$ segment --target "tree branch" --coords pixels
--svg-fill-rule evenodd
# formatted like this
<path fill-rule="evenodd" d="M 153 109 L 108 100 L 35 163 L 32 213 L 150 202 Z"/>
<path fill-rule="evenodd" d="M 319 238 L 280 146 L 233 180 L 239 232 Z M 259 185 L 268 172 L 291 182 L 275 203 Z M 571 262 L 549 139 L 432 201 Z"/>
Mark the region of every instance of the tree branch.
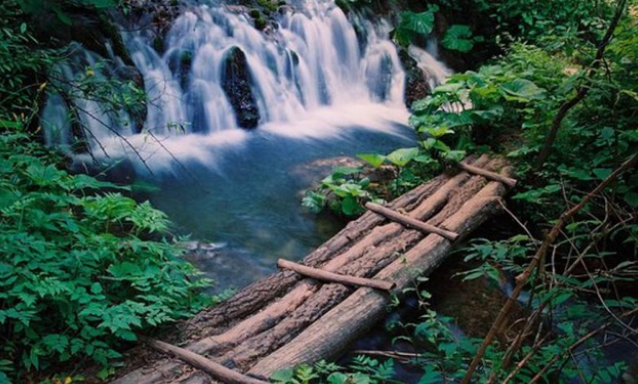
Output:
<path fill-rule="evenodd" d="M 532 273 L 536 268 L 544 257 L 548 249 L 555 241 L 565 224 L 591 201 L 596 196 L 619 177 L 623 173 L 634 166 L 638 161 L 638 152 L 614 171 L 593 190 L 585 196 L 581 202 L 562 214 L 543 242 L 526 269 L 516 279 L 517 284 L 504 305 L 478 350 L 460 384 L 468 384 L 471 378 L 486 350 L 495 336 L 497 331 L 514 306 L 521 292 L 528 281 Z"/>
<path fill-rule="evenodd" d="M 572 98 L 563 103 L 552 121 L 551 129 L 545 141 L 533 168 L 539 170 L 548 158 L 560 127 L 568 112 L 585 98 L 591 88 L 587 85 L 583 85 L 578 88 L 577 94 Z M 603 58 L 605 50 L 610 41 L 624 11 L 627 0 L 620 0 L 618 4 L 613 18 L 602 40 L 598 47 L 594 60 L 585 76 L 588 80 L 592 76 L 596 69 L 600 64 Z"/>

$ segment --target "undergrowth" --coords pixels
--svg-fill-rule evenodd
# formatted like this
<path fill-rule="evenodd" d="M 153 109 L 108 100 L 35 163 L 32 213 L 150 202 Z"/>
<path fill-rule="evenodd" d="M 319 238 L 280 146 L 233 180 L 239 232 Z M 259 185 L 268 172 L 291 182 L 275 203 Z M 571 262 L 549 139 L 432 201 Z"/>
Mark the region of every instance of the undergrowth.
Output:
<path fill-rule="evenodd" d="M 65 168 L 65 160 L 40 144 L 37 116 L 46 88 L 53 86 L 45 81 L 52 67 L 67 58 L 67 49 L 43 49 L 32 36 L 32 26 L 22 9 L 32 3 L 8 1 L 0 3 L 0 173 L 0 383 L 31 382 L 47 377 L 47 373 L 78 369 L 85 363 L 96 363 L 108 367 L 119 358 L 121 349 L 137 339 L 138 334 L 187 316 L 212 303 L 214 299 L 200 292 L 208 283 L 192 266 L 181 259 L 182 250 L 169 239 L 167 216 L 146 202 L 139 203 L 129 197 L 130 188 L 100 181 L 91 176 L 70 174 Z M 108 92 L 109 83 L 92 79 L 77 87 L 87 85 L 86 94 Z M 62 2 L 49 5 L 61 12 Z"/>
<path fill-rule="evenodd" d="M 420 383 L 456 382 L 497 383 L 574 382 L 605 383 L 625 377 L 632 380 L 624 361 L 605 359 L 603 345 L 635 344 L 638 332 L 636 328 L 638 261 L 638 176 L 637 167 L 623 165 L 628 161 L 635 161 L 638 145 L 638 71 L 637 2 L 532 2 L 524 0 L 504 3 L 477 2 L 490 12 L 498 27 L 503 54 L 477 69 L 452 75 L 445 83 L 433 89 L 431 95 L 413 104 L 410 122 L 420 136 L 416 147 L 402 150 L 411 159 L 400 166 L 401 172 L 429 165 L 434 173 L 444 168 L 448 162 L 460 161 L 465 154 L 488 150 L 508 158 L 515 166 L 519 183 L 511 195 L 509 214 L 517 224 L 513 236 L 503 239 L 475 239 L 458 252 L 475 267 L 459 276 L 465 279 L 489 279 L 527 311 L 512 336 L 496 339 L 491 331 L 485 338 L 459 337 L 449 325 L 454 321 L 436 313 L 424 301 L 420 321 L 402 326 L 412 332 L 402 338 L 422 347 L 409 357 L 390 351 L 378 352 L 422 369 Z M 366 155 L 364 160 L 379 165 L 388 158 L 378 155 Z M 504 324 L 495 321 L 494 332 L 503 331 Z M 596 190 L 602 182 L 608 186 Z"/>

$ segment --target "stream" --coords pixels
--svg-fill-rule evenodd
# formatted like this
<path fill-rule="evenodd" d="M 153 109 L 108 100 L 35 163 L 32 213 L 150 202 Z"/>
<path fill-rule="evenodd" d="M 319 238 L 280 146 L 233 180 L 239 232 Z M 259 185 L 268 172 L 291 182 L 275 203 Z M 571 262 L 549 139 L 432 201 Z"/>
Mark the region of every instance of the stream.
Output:
<path fill-rule="evenodd" d="M 240 288 L 274 271 L 277 257 L 299 260 L 341 228 L 342 223 L 312 215 L 301 207 L 302 193 L 328 175 L 333 166 L 360 153 L 387 153 L 399 147 L 414 146 L 414 134 L 407 124 L 409 114 L 403 102 L 406 76 L 395 45 L 389 38 L 391 27 L 385 19 L 369 20 L 352 14 L 348 17 L 330 0 L 303 0 L 290 7 L 282 7 L 276 18 L 279 28 L 266 34 L 254 28 L 249 16 L 212 3 L 192 6 L 174 21 L 159 52 L 154 35 L 143 29 L 122 32 L 136 70 L 142 75 L 148 99 L 144 122 L 127 110 L 113 111 L 96 101 L 79 97 L 73 101 L 88 140 L 88 153 L 71 153 L 74 129 L 68 119 L 69 105 L 61 96 L 51 94 L 42 115 L 48 144 L 68 151 L 78 164 L 96 159 L 113 163 L 118 160 L 128 173 L 128 181 L 153 186 L 153 191 L 139 194 L 138 199 L 147 199 L 169 215 L 176 234 L 191 236 L 187 247 L 198 251 L 193 261 L 216 282 L 210 292 L 219 292 L 227 288 Z M 65 64 L 58 71 L 71 80 L 89 64 L 97 77 L 107 78 L 124 66 L 116 57 L 105 63 L 93 52 L 81 51 L 73 65 Z M 432 86 L 443 81 L 449 70 L 436 59 L 436 44 L 430 44 L 429 50 L 411 47 L 412 60 L 423 70 L 423 80 Z"/>
<path fill-rule="evenodd" d="M 174 20 L 159 48 L 154 32 L 139 27 L 121 32 L 135 67 L 133 71 L 141 76 L 148 99 L 143 117 L 126 109 L 114 110 L 96 100 L 77 97 L 70 101 L 51 93 L 41 115 L 46 143 L 68 153 L 79 168 L 96 160 L 117 165 L 112 174 L 144 188 L 135 197 L 150 201 L 169 216 L 174 234 L 182 237 L 194 263 L 215 281 L 209 292 L 216 293 L 245 286 L 275 271 L 277 258 L 299 260 L 342 228 L 343 222 L 311 214 L 301 206 L 302 194 L 330 173 L 332 166 L 344 164 L 361 153 L 386 153 L 400 147 L 415 146 L 415 135 L 407 125 L 409 114 L 404 102 L 406 71 L 390 35 L 392 27 L 385 19 L 370 20 L 352 13 L 347 16 L 330 0 L 298 0 L 291 6 L 281 7 L 274 17 L 278 26 L 265 33 L 255 28 L 247 13 L 212 2 L 199 1 Z M 105 61 L 94 53 L 81 49 L 69 64 L 60 64 L 60 75 L 70 81 L 91 67 L 97 78 L 111 79 L 118 73 L 131 72 L 117 56 Z M 431 40 L 427 47 L 410 47 L 408 51 L 430 88 L 442 82 L 450 72 L 437 58 L 436 43 Z M 77 132 L 68 116 L 73 106 L 87 141 L 85 151 L 71 150 Z M 390 348 L 390 341 L 383 331 L 372 334 L 354 348 Z M 449 277 L 439 285 L 449 292 Z M 418 379 L 409 372 L 404 372 L 404 378 Z M 453 297 L 451 306 L 458 307 L 458 298 Z M 471 307 L 467 318 L 475 317 Z"/>

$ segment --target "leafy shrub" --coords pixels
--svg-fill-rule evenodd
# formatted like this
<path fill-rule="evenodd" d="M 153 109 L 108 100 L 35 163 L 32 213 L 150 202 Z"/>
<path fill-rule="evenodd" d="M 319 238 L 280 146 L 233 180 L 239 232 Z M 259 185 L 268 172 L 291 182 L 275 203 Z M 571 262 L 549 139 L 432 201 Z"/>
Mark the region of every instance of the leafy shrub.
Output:
<path fill-rule="evenodd" d="M 314 191 L 308 191 L 302 201 L 303 206 L 309 208 L 312 212 L 317 213 L 321 212 L 325 207 L 329 207 L 334 213 L 349 217 L 358 216 L 364 212 L 363 204 L 367 201 L 373 201 L 380 202 L 378 198 L 370 192 L 370 178 L 362 176 L 363 168 L 359 167 L 340 167 L 333 170 L 332 174 L 322 180 L 320 186 Z"/>
<path fill-rule="evenodd" d="M 489 17 L 501 32 L 521 37 L 530 42 L 539 42 L 559 38 L 563 41 L 569 40 L 573 43 L 576 39 L 584 37 L 595 40 L 600 30 L 613 11 L 613 2 L 588 0 L 526 0 L 504 1 L 476 0 L 475 4 L 477 11 Z"/>
<path fill-rule="evenodd" d="M 335 364 L 321 361 L 312 366 L 306 364 L 302 364 L 292 369 L 281 370 L 276 372 L 271 376 L 271 380 L 278 384 L 313 384 L 317 383 L 346 384 L 354 383 L 361 384 L 377 384 L 393 382 L 392 378 L 395 373 L 393 360 L 388 360 L 380 363 L 378 360 L 362 355 L 354 357 L 349 367 L 345 368 Z"/>
<path fill-rule="evenodd" d="M 17 131 L 4 133 L 0 138 L 0 321 L 3 327 L 0 360 L 15 362 L 17 376 L 23 370 L 40 369 L 81 356 L 90 358 L 102 364 L 119 355 L 114 348 L 123 341 L 136 341 L 135 332 L 182 318 L 210 303 L 210 299 L 197 293 L 207 282 L 197 278 L 197 271 L 179 258 L 180 250 L 166 240 L 154 241 L 143 239 L 161 234 L 167 230 L 167 216 L 151 207 L 148 202 L 139 204 L 120 193 L 128 190 L 84 175 L 71 175 L 56 166 L 53 160 L 26 134 Z M 99 192 L 107 188 L 114 192 Z"/>

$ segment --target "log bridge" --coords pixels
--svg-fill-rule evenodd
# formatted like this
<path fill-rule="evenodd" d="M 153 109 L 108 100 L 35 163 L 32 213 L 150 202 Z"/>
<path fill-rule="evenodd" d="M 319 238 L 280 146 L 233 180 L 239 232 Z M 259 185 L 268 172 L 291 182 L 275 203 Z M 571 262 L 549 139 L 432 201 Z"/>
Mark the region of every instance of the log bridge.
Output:
<path fill-rule="evenodd" d="M 299 264 L 284 260 L 278 262 L 280 271 L 245 288 L 228 300 L 199 314 L 180 325 L 171 343 L 153 339 L 144 340 L 155 352 L 149 354 L 144 366 L 134 369 L 112 382 L 119 384 L 177 383 L 186 384 L 230 383 L 237 384 L 264 384 L 275 371 L 306 362 L 311 363 L 323 359 L 336 359 L 355 340 L 361 337 L 386 314 L 391 295 L 400 295 L 403 290 L 412 285 L 418 276 L 427 275 L 437 267 L 456 244 L 503 207 L 502 196 L 517 182 L 510 178 L 511 170 L 502 159 L 491 159 L 484 155 L 478 158 L 469 158 L 458 164 L 456 174 L 443 174 L 401 196 L 384 207 L 370 203 L 365 206 L 370 210 L 311 253 Z"/>

